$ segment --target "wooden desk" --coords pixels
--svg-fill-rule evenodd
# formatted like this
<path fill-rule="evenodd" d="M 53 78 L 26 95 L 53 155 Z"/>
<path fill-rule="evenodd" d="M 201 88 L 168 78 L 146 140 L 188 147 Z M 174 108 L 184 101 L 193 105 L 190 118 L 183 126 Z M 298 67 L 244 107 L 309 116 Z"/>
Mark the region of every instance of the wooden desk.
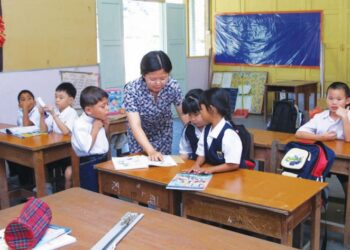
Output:
<path fill-rule="evenodd" d="M 275 92 L 275 99 L 279 100 L 279 92 L 286 92 L 287 96 L 285 97 L 288 98 L 288 93 L 294 93 L 295 95 L 296 104 L 298 104 L 298 94 L 303 92 L 304 96 L 304 110 L 309 110 L 309 97 L 313 92 L 314 94 L 314 104 L 316 107 L 317 99 L 317 82 L 313 81 L 291 80 L 293 81 L 284 81 L 273 83 L 265 84 L 264 103 L 264 115 L 265 121 L 267 118 L 268 94 L 268 92 Z"/>
<path fill-rule="evenodd" d="M 78 188 L 72 188 L 43 198 L 49 205 L 52 211 L 53 215 L 52 223 L 68 227 L 72 229 L 72 235 L 78 240 L 75 243 L 65 246 L 64 249 L 89 249 L 109 231 L 120 219 L 125 213 L 131 211 L 145 214 L 144 216 L 126 236 L 120 242 L 117 249 L 231 249 L 233 248 L 246 250 L 253 249 L 261 249 L 282 250 L 291 248 L 277 244 L 200 223 L 146 208 L 82 189 Z M 22 206 L 16 206 L 11 208 L 0 211 L 0 227 L 4 228 L 10 220 L 18 216 Z"/>
<path fill-rule="evenodd" d="M 117 115 L 109 116 L 109 122 L 108 137 L 109 141 L 111 139 L 113 135 L 125 133 L 127 132 L 127 119 L 125 114 L 119 114 L 121 115 Z"/>
<path fill-rule="evenodd" d="M 0 133 L 0 201 L 1 208 L 8 207 L 9 205 L 7 181 L 6 175 L 5 160 L 11 161 L 34 169 L 37 192 L 37 196 L 41 197 L 45 195 L 45 164 L 71 156 L 73 175 L 73 186 L 80 186 L 79 177 L 79 159 L 75 154 L 71 146 L 70 136 L 66 136 L 52 133 L 38 136 L 29 137 L 24 139 L 13 136 Z"/>
<path fill-rule="evenodd" d="M 248 130 L 252 135 L 253 133 L 254 141 L 254 159 L 256 160 L 263 161 L 264 163 L 264 171 L 267 172 L 272 172 L 270 159 L 271 157 L 271 148 L 273 140 L 277 140 L 281 143 L 286 143 L 290 141 L 295 140 L 295 135 L 293 134 L 281 132 L 270 131 L 250 128 Z"/>
<path fill-rule="evenodd" d="M 279 143 L 285 144 L 290 141 L 295 141 L 299 140 L 292 134 L 280 132 L 276 132 L 256 129 L 248 129 L 254 136 L 254 159 L 264 161 L 264 170 L 269 172 L 273 171 L 271 168 L 271 150 L 272 142 L 275 140 L 279 141 Z M 333 141 L 328 141 L 324 143 L 335 152 L 336 157 L 330 172 L 336 174 L 342 174 L 350 176 L 350 143 L 345 142 L 341 140 L 337 140 Z M 348 182 L 347 190 L 345 218 L 345 225 L 336 225 L 331 229 L 344 234 L 344 245 L 348 248 L 350 248 L 350 182 Z"/>
<path fill-rule="evenodd" d="M 282 244 L 291 246 L 293 237 L 293 229 L 310 215 L 311 217 L 311 249 L 319 249 L 320 234 L 321 198 L 321 190 L 327 186 L 327 183 L 321 183 L 303 179 L 293 178 L 283 176 L 270 173 L 240 169 L 236 171 L 214 175 L 206 190 L 202 192 L 182 192 L 183 212 L 185 217 L 196 218 L 214 222 L 258 233 L 264 235 L 280 239 Z"/>
<path fill-rule="evenodd" d="M 99 184 L 99 189 L 100 193 L 121 196 L 132 200 L 133 201 L 149 205 L 163 211 L 173 214 L 180 214 L 180 202 L 181 196 L 179 191 L 175 190 L 169 190 L 165 188 L 174 176 L 183 169 L 189 168 L 193 163 L 193 161 L 188 161 L 175 167 L 162 168 L 158 167 L 152 167 L 144 169 L 140 169 L 120 171 L 115 170 L 112 161 L 109 161 L 95 165 L 98 172 Z"/>

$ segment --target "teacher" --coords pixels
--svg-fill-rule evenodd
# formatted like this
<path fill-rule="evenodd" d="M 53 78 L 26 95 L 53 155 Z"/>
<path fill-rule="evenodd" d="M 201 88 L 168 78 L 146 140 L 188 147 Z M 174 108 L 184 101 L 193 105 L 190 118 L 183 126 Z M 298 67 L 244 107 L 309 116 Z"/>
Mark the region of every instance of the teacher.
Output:
<path fill-rule="evenodd" d="M 177 81 L 170 76 L 172 68 L 172 64 L 168 56 L 162 51 L 152 51 L 143 56 L 141 63 L 141 77 L 126 84 L 124 88 L 124 103 L 129 125 L 127 133 L 128 137 L 130 153 L 144 152 L 149 156 L 150 160 L 163 160 L 163 154 L 167 155 L 171 154 L 171 150 L 173 130 L 173 123 L 171 107 L 173 103 L 179 116 L 182 120 L 183 118 L 181 105 L 182 101 L 182 96 L 181 89 Z"/>

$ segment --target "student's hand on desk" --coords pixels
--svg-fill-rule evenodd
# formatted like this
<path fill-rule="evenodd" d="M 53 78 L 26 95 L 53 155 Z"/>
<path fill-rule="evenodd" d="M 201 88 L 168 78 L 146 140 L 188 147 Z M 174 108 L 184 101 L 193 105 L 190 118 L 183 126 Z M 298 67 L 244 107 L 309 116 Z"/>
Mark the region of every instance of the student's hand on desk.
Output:
<path fill-rule="evenodd" d="M 321 135 L 321 140 L 325 141 L 334 140 L 335 140 L 337 135 L 336 132 L 332 131 L 328 132 L 327 132 Z"/>
<path fill-rule="evenodd" d="M 201 172 L 201 167 L 197 165 L 193 165 L 192 167 L 188 169 L 185 169 L 181 172 L 187 173 L 200 174 Z"/>
<path fill-rule="evenodd" d="M 149 159 L 152 161 L 163 161 L 164 158 L 163 157 L 162 153 L 154 150 L 155 151 L 150 152 L 148 155 Z"/>

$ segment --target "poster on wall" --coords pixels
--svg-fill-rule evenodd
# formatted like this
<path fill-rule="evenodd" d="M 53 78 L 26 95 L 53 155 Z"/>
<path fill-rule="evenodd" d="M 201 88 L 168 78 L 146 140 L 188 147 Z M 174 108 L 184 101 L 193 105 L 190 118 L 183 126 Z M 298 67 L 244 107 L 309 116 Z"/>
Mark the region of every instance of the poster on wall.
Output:
<path fill-rule="evenodd" d="M 309 12 L 288 12 L 262 13 L 242 13 L 218 14 L 215 18 L 215 64 L 246 65 L 296 67 L 315 68 L 319 68 L 320 60 L 322 13 L 321 11 L 311 11 Z"/>

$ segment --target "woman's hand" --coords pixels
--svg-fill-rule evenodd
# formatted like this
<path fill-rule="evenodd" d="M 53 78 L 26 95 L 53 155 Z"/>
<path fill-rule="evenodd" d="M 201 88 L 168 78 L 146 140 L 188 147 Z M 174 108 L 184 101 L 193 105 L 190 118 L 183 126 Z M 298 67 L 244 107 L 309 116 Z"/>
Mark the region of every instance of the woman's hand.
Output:
<path fill-rule="evenodd" d="M 155 151 L 153 151 L 149 153 L 148 154 L 149 159 L 152 161 L 163 161 L 163 157 L 162 153 L 154 150 Z"/>
<path fill-rule="evenodd" d="M 188 173 L 192 173 L 197 174 L 201 172 L 201 168 L 198 164 L 194 164 L 191 168 L 187 169 L 185 169 L 181 172 Z"/>

